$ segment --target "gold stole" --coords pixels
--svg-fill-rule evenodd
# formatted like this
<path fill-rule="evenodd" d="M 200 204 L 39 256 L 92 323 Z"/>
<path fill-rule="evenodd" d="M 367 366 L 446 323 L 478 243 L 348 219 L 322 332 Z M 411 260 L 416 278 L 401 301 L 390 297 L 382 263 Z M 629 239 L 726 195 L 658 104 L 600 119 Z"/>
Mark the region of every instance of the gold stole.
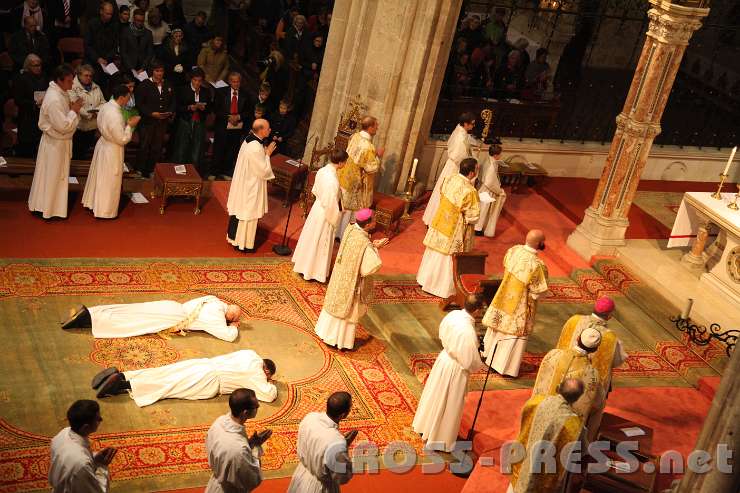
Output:
<path fill-rule="evenodd" d="M 333 316 L 342 319 L 348 316 L 354 301 L 361 264 L 365 250 L 370 242 L 367 233 L 354 225 L 349 225 L 346 229 L 341 242 L 340 247 L 326 293 L 323 309 Z"/>
<path fill-rule="evenodd" d="M 605 397 L 608 392 L 608 383 L 612 370 L 612 366 L 617 344 L 617 338 L 615 333 L 610 330 L 597 328 L 603 337 L 597 351 L 591 354 L 591 364 L 597 370 L 599 378 L 599 382 L 602 387 Z M 556 348 L 566 350 L 574 345 L 583 329 L 589 327 L 590 316 L 582 315 L 573 315 L 566 323 L 562 330 Z"/>
<path fill-rule="evenodd" d="M 192 323 L 197 319 L 206 301 L 202 301 L 189 313 L 187 317 L 173 326 L 162 330 L 157 333 L 162 338 L 166 340 L 170 339 L 171 336 L 177 334 L 181 336 L 187 336 L 187 330 Z"/>

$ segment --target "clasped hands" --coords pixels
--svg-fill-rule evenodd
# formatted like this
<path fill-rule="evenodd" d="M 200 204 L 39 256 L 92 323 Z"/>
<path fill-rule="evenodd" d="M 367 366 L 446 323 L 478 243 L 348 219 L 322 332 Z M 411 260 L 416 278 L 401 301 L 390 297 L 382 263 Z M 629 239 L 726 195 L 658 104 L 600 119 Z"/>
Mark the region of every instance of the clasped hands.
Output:
<path fill-rule="evenodd" d="M 251 447 L 255 447 L 260 446 L 271 437 L 272 433 L 272 429 L 266 429 L 259 432 L 255 432 L 248 438 L 248 442 Z"/>

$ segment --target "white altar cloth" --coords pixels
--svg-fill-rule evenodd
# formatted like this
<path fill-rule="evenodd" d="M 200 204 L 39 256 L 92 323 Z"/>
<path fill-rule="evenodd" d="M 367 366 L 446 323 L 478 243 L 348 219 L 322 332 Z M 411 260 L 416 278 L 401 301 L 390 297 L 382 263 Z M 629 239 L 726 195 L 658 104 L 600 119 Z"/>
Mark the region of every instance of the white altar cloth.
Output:
<path fill-rule="evenodd" d="M 707 219 L 721 230 L 733 233 L 736 236 L 740 236 L 740 211 L 733 210 L 727 207 L 734 199 L 734 193 L 723 193 L 721 200 L 713 199 L 710 192 L 686 192 L 681 203 L 667 246 L 668 248 L 689 246 L 692 239 L 696 237 L 699 226 Z"/>

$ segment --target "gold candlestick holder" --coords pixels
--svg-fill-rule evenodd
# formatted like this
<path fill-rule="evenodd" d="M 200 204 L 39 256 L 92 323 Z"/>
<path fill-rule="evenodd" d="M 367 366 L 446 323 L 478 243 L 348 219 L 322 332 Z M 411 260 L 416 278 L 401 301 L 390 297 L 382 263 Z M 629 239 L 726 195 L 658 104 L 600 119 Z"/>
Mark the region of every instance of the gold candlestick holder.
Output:
<path fill-rule="evenodd" d="M 407 180 L 405 189 L 403 194 L 404 198 L 403 199 L 405 203 L 404 206 L 404 211 L 401 217 L 402 220 L 410 220 L 411 218 L 409 213 L 410 203 L 413 196 L 413 191 L 416 180 L 414 176 L 410 176 Z"/>
<path fill-rule="evenodd" d="M 716 192 L 711 195 L 711 197 L 715 199 L 720 200 L 722 199 L 721 191 L 725 181 L 727 179 L 728 175 L 723 173 L 720 173 L 720 183 L 718 188 Z"/>
<path fill-rule="evenodd" d="M 732 210 L 737 210 L 740 208 L 738 205 L 738 199 L 740 199 L 740 184 L 736 184 L 738 191 L 735 195 L 734 201 L 726 206 Z"/>

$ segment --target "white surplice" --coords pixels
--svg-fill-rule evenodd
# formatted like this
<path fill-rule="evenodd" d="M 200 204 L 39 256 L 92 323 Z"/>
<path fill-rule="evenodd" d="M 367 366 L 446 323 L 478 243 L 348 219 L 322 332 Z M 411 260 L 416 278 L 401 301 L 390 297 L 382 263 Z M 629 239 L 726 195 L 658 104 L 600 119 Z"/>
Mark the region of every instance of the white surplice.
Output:
<path fill-rule="evenodd" d="M 263 359 L 252 350 L 242 350 L 212 358 L 190 359 L 159 367 L 123 372 L 131 387 L 130 395 L 139 407 L 147 406 L 159 400 L 171 398 L 193 400 L 208 399 L 221 394 L 230 394 L 238 388 L 247 388 L 253 390 L 260 401 L 271 402 L 277 397 L 277 390 L 274 384 L 269 382 L 263 370 Z"/>
<path fill-rule="evenodd" d="M 314 279 L 321 282 L 326 282 L 331 267 L 331 263 L 335 231 L 340 220 L 341 214 L 339 207 L 340 191 L 335 164 L 329 163 L 317 171 L 311 193 L 316 197 L 298 240 L 292 259 L 294 266 L 293 270 L 303 275 L 304 279 L 309 280 Z"/>
<path fill-rule="evenodd" d="M 475 231 L 482 231 L 484 236 L 489 237 L 495 237 L 496 225 L 504 204 L 506 198 L 506 194 L 501 186 L 500 180 L 498 175 L 499 161 L 495 160 L 491 155 L 482 167 L 480 173 L 480 184 L 478 189 L 480 194 L 485 194 L 493 198 L 494 202 L 489 202 L 482 200 L 480 206 L 481 210 L 479 219 L 475 226 Z"/>
<path fill-rule="evenodd" d="M 480 368 L 482 364 L 478 348 L 478 340 L 474 324 L 474 318 L 464 310 L 455 310 L 446 315 L 440 323 L 439 334 L 443 349 L 438 356 L 426 381 L 412 425 L 415 432 L 421 433 L 428 446 L 435 450 L 452 451 L 458 435 L 469 375 Z"/>
<path fill-rule="evenodd" d="M 44 219 L 56 216 L 67 218 L 68 187 L 70 164 L 72 153 L 72 139 L 80 117 L 70 109 L 69 95 L 54 82 L 50 82 L 41 106 L 38 126 L 42 133 L 37 156 L 33 179 L 28 201 L 29 211 L 42 212 Z"/>
<path fill-rule="evenodd" d="M 256 235 L 257 221 L 268 212 L 267 181 L 275 178 L 271 167 L 270 158 L 265 152 L 265 148 L 259 140 L 254 140 L 250 142 L 243 142 L 238 155 L 227 201 L 227 211 L 230 216 L 236 216 L 239 222 L 235 240 L 227 239 L 229 243 L 242 249 L 254 247 L 254 239 Z"/>
<path fill-rule="evenodd" d="M 227 303 L 214 296 L 208 295 L 184 303 L 168 300 L 150 302 L 126 304 L 101 305 L 88 308 L 92 322 L 92 333 L 94 338 L 124 338 L 156 333 L 174 326 L 186 319 L 195 310 L 200 310 L 196 319 L 184 329 L 191 331 L 203 331 L 228 342 L 232 342 L 238 337 L 238 328 L 227 324 L 226 318 Z"/>
<path fill-rule="evenodd" d="M 469 134 L 462 126 L 458 124 L 453 131 L 447 141 L 447 151 L 448 157 L 444 167 L 437 180 L 431 196 L 425 210 L 423 217 L 423 222 L 429 227 L 436 213 L 440 201 L 441 185 L 446 177 L 459 173 L 459 166 L 461 161 L 466 158 L 472 156 L 471 151 L 471 147 Z"/>
<path fill-rule="evenodd" d="M 287 493 L 334 493 L 340 491 L 340 485 L 348 483 L 352 476 L 352 465 L 347 453 L 346 441 L 343 435 L 339 432 L 337 424 L 326 413 L 310 412 L 301 422 L 298 429 L 297 448 L 297 454 L 300 462 L 293 474 Z"/>
<path fill-rule="evenodd" d="M 97 117 L 97 126 L 101 136 L 96 143 L 82 199 L 83 206 L 93 210 L 95 217 L 106 218 L 114 218 L 118 215 L 124 160 L 124 146 L 132 139 L 133 129 L 124 121 L 122 109 L 114 99 L 102 105 Z"/>
<path fill-rule="evenodd" d="M 51 440 L 51 459 L 48 478 L 52 489 L 52 493 L 102 493 L 109 491 L 109 472 L 107 467 L 96 465 L 90 448 L 90 444 L 88 439 L 72 431 L 70 427 L 65 427 Z"/>
<path fill-rule="evenodd" d="M 252 491 L 262 483 L 262 475 L 260 467 L 261 447 L 250 447 L 246 433 L 245 426 L 233 420 L 230 412 L 216 419 L 209 429 L 206 439 L 206 449 L 208 460 L 212 473 L 204 493 L 221 493 L 242 492 L 246 493 Z"/>

